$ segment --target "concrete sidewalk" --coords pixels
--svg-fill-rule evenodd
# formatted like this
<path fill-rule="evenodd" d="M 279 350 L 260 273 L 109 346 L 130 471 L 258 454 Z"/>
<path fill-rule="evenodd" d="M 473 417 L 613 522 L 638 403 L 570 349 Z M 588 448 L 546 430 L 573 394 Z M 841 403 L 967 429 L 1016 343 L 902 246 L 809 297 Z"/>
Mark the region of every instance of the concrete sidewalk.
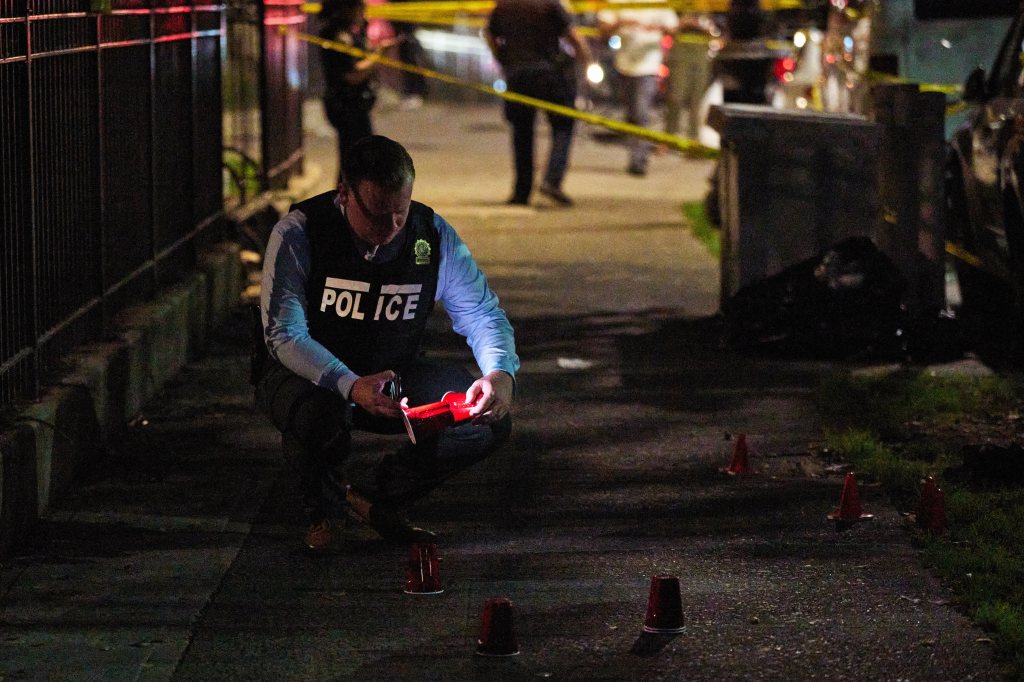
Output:
<path fill-rule="evenodd" d="M 507 135 L 497 107 L 442 107 L 400 112 L 383 104 L 377 119 L 379 130 L 408 144 L 418 165 L 417 196 L 452 221 L 479 259 L 516 327 L 522 363 L 511 447 L 453 479 L 408 511 L 414 520 L 438 532 L 443 595 L 403 595 L 408 548 L 386 545 L 363 527 L 349 527 L 331 556 L 309 557 L 298 548 L 303 529 L 290 475 L 279 462 L 277 435 L 251 407 L 244 318 L 240 310 L 203 360 L 189 365 L 132 423 L 128 437 L 53 510 L 35 538 L 0 570 L 0 679 L 23 680 L 995 680 L 1000 678 L 983 637 L 949 602 L 949 596 L 920 565 L 903 519 L 871 486 L 861 485 L 862 502 L 876 519 L 840 534 L 824 518 L 838 503 L 842 475 L 828 473 L 817 449 L 823 434 L 813 407 L 813 390 L 830 365 L 743 357 L 718 347 L 716 265 L 683 227 L 679 203 L 700 198 L 711 163 L 657 156 L 646 179 L 625 175 L 626 149 L 598 141 L 581 128 L 566 191 L 579 202 L 574 208 L 504 206 L 511 185 Z M 497 595 L 512 599 L 520 655 L 491 660 L 474 655 L 484 601 Z M 651 575 L 679 576 L 685 629 L 678 635 L 643 633 Z M 310 179 L 309 195 L 332 185 L 333 137 L 309 116 Z M 741 478 L 722 475 L 738 432 L 747 433 L 755 473 Z M 468 351 L 440 319 L 429 340 L 435 354 L 469 360 Z M 351 464 L 356 476 L 397 441 L 366 437 Z"/>

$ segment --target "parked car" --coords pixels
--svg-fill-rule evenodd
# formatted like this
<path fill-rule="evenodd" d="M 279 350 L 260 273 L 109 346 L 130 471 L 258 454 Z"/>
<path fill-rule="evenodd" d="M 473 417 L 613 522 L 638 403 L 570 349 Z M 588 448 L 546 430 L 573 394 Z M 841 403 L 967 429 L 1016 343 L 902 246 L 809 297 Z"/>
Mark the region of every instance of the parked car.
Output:
<path fill-rule="evenodd" d="M 995 283 L 1010 291 L 1016 314 L 1013 321 L 1019 323 L 1024 306 L 1024 147 L 1024 14 L 1023 2 L 1003 41 L 990 73 L 978 68 L 969 75 L 963 89 L 962 99 L 976 108 L 951 137 L 946 172 L 946 190 L 948 214 L 947 240 L 954 258 L 965 309 L 981 309 L 992 304 Z"/>

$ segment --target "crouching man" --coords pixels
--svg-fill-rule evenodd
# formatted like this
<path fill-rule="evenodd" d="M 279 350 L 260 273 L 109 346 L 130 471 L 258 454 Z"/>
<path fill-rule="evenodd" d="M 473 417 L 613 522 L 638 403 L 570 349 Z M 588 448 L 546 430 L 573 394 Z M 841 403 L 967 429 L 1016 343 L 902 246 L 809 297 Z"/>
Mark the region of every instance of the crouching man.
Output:
<path fill-rule="evenodd" d="M 399 511 L 401 506 L 422 496 L 452 474 L 487 456 L 509 438 L 515 373 L 519 367 L 512 327 L 473 257 L 453 228 L 430 208 L 411 199 L 416 172 L 410 155 L 398 142 L 376 134 L 359 140 L 343 159 L 338 189 L 301 201 L 276 224 L 267 246 L 262 281 L 261 316 L 268 358 L 258 373 L 256 403 L 281 432 L 284 455 L 298 473 L 302 501 L 309 525 L 304 542 L 312 551 L 328 548 L 334 536 L 331 519 L 344 514 L 370 524 L 383 538 L 400 542 L 431 541 L 432 533 L 412 525 Z M 398 451 L 381 459 L 372 490 L 354 489 L 341 474 L 354 430 L 406 435 L 402 408 L 438 401 L 448 390 L 466 394 L 473 422 L 413 443 L 406 437 Z M 462 366 L 427 360 L 420 351 L 428 316 L 439 300 L 450 317 L 455 331 L 466 337 L 482 376 L 476 379 Z"/>

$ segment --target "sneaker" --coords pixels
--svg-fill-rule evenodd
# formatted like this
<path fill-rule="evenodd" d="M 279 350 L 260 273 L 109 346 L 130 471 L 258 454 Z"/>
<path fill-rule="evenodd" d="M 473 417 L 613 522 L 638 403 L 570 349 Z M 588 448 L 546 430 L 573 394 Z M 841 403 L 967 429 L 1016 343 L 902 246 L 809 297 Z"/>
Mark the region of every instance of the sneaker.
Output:
<path fill-rule="evenodd" d="M 529 204 L 528 198 L 524 198 L 516 196 L 511 196 L 505 203 L 508 205 L 519 205 L 524 206 Z"/>
<path fill-rule="evenodd" d="M 312 524 L 306 532 L 305 537 L 305 543 L 308 549 L 315 551 L 321 551 L 327 549 L 333 541 L 333 535 L 330 522 L 327 518 L 317 523 Z"/>
<path fill-rule="evenodd" d="M 574 201 L 559 188 L 547 183 L 542 183 L 538 189 L 540 193 L 548 197 L 557 203 L 564 206 L 572 206 Z"/>
<path fill-rule="evenodd" d="M 640 177 L 646 176 L 647 172 L 646 167 L 638 165 L 630 165 L 627 169 L 628 174 L 635 176 Z"/>

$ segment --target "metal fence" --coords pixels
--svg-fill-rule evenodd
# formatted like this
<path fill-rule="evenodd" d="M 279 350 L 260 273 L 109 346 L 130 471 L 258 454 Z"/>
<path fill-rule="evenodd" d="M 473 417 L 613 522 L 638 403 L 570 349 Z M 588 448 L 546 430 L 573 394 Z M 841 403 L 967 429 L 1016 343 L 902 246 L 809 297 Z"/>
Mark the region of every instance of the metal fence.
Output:
<path fill-rule="evenodd" d="M 226 168 L 233 176 L 228 199 L 229 205 L 236 201 L 245 202 L 254 192 L 270 187 L 284 187 L 289 177 L 302 171 L 303 156 L 301 115 L 303 95 L 307 81 L 306 45 L 291 35 L 282 34 L 279 29 L 283 27 L 305 30 L 308 18 L 301 10 L 301 0 L 272 0 L 264 2 L 249 0 L 229 0 L 227 6 L 227 45 L 224 69 L 224 135 Z"/>
<path fill-rule="evenodd" d="M 211 0 L 0 0 L 0 408 L 39 396 L 46 380 L 60 372 L 62 359 L 73 348 L 111 336 L 116 314 L 127 306 L 153 298 L 161 287 L 180 279 L 195 267 L 198 252 L 228 234 L 225 217 L 226 149 L 237 151 L 254 169 L 254 191 L 283 185 L 302 165 L 301 101 L 306 75 L 305 45 L 278 32 L 278 26 L 305 24 L 298 0 L 230 0 L 230 6 Z"/>
<path fill-rule="evenodd" d="M 223 220 L 221 156 L 221 47 L 224 34 L 224 6 L 173 0 L 111 0 L 112 6 L 81 0 L 0 0 L 0 407 L 19 399 L 37 397 L 46 378 L 60 369 L 61 357 L 78 345 L 103 339 L 111 330 L 113 316 L 127 305 L 152 298 L 159 287 L 178 279 L 195 265 L 196 252 L 218 236 Z"/>
<path fill-rule="evenodd" d="M 270 186 L 282 186 L 291 174 L 300 171 L 303 157 L 302 138 L 302 112 L 307 66 L 306 45 L 291 33 L 283 34 L 278 30 L 283 26 L 304 31 L 307 24 L 307 16 L 300 10 L 304 0 L 263 0 L 264 83 L 262 105 L 264 120 L 262 143 L 264 156 L 263 165 Z"/>

